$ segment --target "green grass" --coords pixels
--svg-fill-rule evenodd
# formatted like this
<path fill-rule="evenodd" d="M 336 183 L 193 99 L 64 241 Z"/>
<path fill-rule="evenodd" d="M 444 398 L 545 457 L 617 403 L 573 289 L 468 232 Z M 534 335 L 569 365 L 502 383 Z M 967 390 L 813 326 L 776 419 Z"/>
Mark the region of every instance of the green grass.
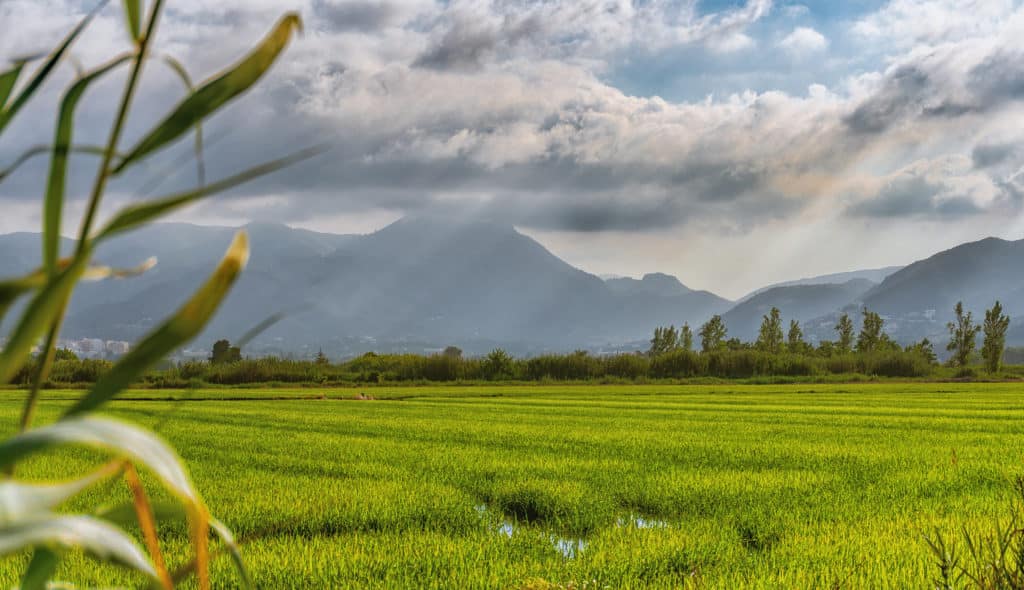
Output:
<path fill-rule="evenodd" d="M 675 587 L 684 584 L 707 587 L 925 587 L 934 575 L 932 558 L 921 536 L 938 528 L 951 535 L 963 524 L 986 529 L 1005 510 L 1013 476 L 1024 472 L 1024 388 L 1019 384 L 887 383 L 834 385 L 377 388 L 365 390 L 377 401 L 351 401 L 354 390 L 260 390 L 132 391 L 106 411 L 157 429 L 183 454 L 212 510 L 244 540 L 248 563 L 262 588 L 519 588 L 536 579 L 601 588 Z M 93 457 L 85 451 L 65 451 L 20 466 L 18 475 L 46 479 L 84 471 Z M 88 584 L 138 583 L 126 573 L 73 556 L 57 578 Z M 43 391 L 39 423 L 49 422 L 80 392 Z M 0 391 L 0 412 L 6 433 L 13 432 L 24 391 Z M 83 509 L 109 498 L 128 499 L 121 487 L 84 493 L 69 509 Z M 0 564 L 0 587 L 11 587 L 25 556 Z M 161 534 L 168 547 L 185 547 L 184 526 L 163 527 Z M 214 567 L 218 587 L 234 587 L 230 563 L 221 558 Z M 557 540 L 586 543 L 573 557 L 565 557 L 554 545 Z M 664 525 L 640 529 L 632 522 L 637 515 Z M 498 530 L 505 521 L 516 523 L 511 537 Z M 280 399 L 312 394 L 326 399 Z"/>

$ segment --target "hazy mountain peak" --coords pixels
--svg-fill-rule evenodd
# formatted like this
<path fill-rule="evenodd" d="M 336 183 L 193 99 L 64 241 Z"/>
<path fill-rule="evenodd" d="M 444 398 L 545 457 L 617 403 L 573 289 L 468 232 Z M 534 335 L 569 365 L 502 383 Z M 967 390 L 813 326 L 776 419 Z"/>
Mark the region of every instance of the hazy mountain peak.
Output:
<path fill-rule="evenodd" d="M 621 295 L 641 295 L 674 296 L 683 295 L 693 291 L 687 287 L 674 276 L 659 272 L 645 274 L 641 279 L 625 278 L 612 278 L 605 281 L 609 288 L 615 293 Z"/>

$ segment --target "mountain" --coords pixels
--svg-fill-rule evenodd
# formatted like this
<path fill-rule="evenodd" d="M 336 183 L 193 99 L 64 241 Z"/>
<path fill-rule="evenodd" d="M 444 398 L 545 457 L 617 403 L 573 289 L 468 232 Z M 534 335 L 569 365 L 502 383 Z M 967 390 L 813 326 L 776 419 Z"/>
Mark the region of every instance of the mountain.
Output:
<path fill-rule="evenodd" d="M 621 277 L 606 279 L 606 283 L 613 293 L 620 295 L 650 295 L 671 296 L 684 295 L 693 292 L 680 282 L 676 277 L 662 273 L 647 273 L 639 280 L 626 277 Z"/>
<path fill-rule="evenodd" d="M 722 315 L 730 336 L 749 341 L 756 339 L 763 316 L 767 314 L 772 307 L 778 307 L 785 322 L 794 319 L 802 323 L 842 308 L 856 301 L 877 284 L 860 277 L 837 284 L 804 284 L 772 287 L 751 296 Z"/>
<path fill-rule="evenodd" d="M 904 341 L 915 340 L 924 337 L 944 341 L 948 336 L 945 325 L 953 316 L 953 308 L 959 300 L 980 321 L 985 310 L 999 299 L 1010 318 L 1024 315 L 1024 275 L 1021 271 L 1024 258 L 1024 240 L 1010 241 L 994 238 L 987 238 L 982 240 L 963 244 L 914 263 L 889 276 L 864 296 L 864 305 L 886 317 L 891 334 Z"/>
<path fill-rule="evenodd" d="M 880 268 L 867 269 L 835 273 L 787 281 L 766 286 L 758 289 L 740 299 L 739 302 L 744 302 L 758 294 L 773 288 L 780 287 L 803 285 L 840 284 L 857 279 L 864 279 L 876 284 L 882 282 L 886 277 L 904 268 L 900 266 L 888 266 Z"/>
<path fill-rule="evenodd" d="M 655 326 L 665 323 L 699 322 L 730 307 L 731 302 L 704 291 L 691 291 L 668 275 L 652 275 L 638 282 L 638 289 L 619 289 L 568 264 L 508 225 L 485 221 L 466 221 L 410 216 L 366 236 L 336 236 L 270 224 L 248 225 L 252 246 L 250 264 L 195 347 L 204 348 L 223 336 L 234 340 L 265 319 L 280 312 L 285 317 L 251 342 L 248 352 L 302 353 L 322 348 L 331 355 L 355 354 L 370 349 L 417 351 L 455 344 L 471 352 L 484 352 L 499 345 L 518 353 L 627 346 L 632 342 L 646 340 Z M 207 278 L 236 229 L 160 223 L 112 241 L 97 253 L 97 262 L 121 267 L 132 266 L 153 255 L 160 263 L 140 278 L 82 284 L 73 297 L 63 334 L 69 338 L 87 337 L 134 341 L 178 307 Z M 0 272 L 26 271 L 38 264 L 39 237 L 30 233 L 0 236 Z"/>
<path fill-rule="evenodd" d="M 689 289 L 675 277 L 655 272 L 639 279 L 598 277 L 575 268 L 506 223 L 408 216 L 370 235 L 332 235 L 271 224 L 248 225 L 253 250 L 250 263 L 211 324 L 194 345 L 204 350 L 218 338 L 237 339 L 267 318 L 279 313 L 283 318 L 253 340 L 246 352 L 308 355 L 320 348 L 335 358 L 373 350 L 422 352 L 454 344 L 473 354 L 501 346 L 517 354 L 576 349 L 617 350 L 642 348 L 655 326 L 688 323 L 695 329 L 712 315 L 722 313 L 731 336 L 754 340 L 763 315 L 773 306 L 781 309 L 784 320 L 800 320 L 809 340 L 832 339 L 835 320 L 844 310 L 860 320 L 858 310 L 865 305 L 885 316 L 887 331 L 904 344 L 927 336 L 941 346 L 955 301 L 962 300 L 977 318 L 998 298 L 1013 319 L 1008 344 L 1024 345 L 1024 277 L 1020 272 L 1024 241 L 988 239 L 962 245 L 900 269 L 875 284 L 864 276 L 882 276 L 889 268 L 817 277 L 761 290 L 736 304 L 709 292 Z M 140 277 L 81 284 L 71 301 L 63 336 L 135 341 L 180 306 L 211 272 L 237 229 L 179 224 L 157 224 L 108 242 L 97 252 L 97 263 L 129 268 L 155 255 L 160 264 Z M 0 276 L 23 273 L 39 265 L 39 235 L 21 233 L 0 235 Z"/>

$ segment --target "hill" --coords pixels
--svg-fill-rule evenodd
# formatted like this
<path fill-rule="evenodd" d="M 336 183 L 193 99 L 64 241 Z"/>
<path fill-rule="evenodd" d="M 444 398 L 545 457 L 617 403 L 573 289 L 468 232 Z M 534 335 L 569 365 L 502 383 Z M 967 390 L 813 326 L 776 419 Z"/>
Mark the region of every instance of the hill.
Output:
<path fill-rule="evenodd" d="M 674 278 L 662 275 L 639 281 L 641 289 L 616 289 L 597 277 L 573 267 L 509 225 L 486 221 L 466 221 L 410 216 L 366 236 L 337 236 L 269 224 L 248 225 L 253 249 L 249 267 L 196 346 L 201 348 L 224 336 L 234 340 L 271 315 L 283 313 L 284 318 L 252 342 L 248 351 L 305 354 L 320 348 L 333 355 L 354 354 L 368 350 L 422 351 L 454 344 L 472 352 L 484 352 L 498 345 L 519 353 L 580 348 L 602 349 L 628 346 L 630 342 L 646 340 L 655 326 L 668 321 L 697 323 L 728 308 L 730 302 L 711 293 L 686 289 Z M 82 285 L 73 297 L 63 335 L 134 341 L 175 309 L 204 280 L 229 242 L 235 229 L 178 224 L 158 224 L 111 242 L 96 256 L 100 263 L 130 267 L 153 255 L 160 263 L 143 277 Z M 0 237 L 4 273 L 31 269 L 38 261 L 38 235 L 13 234 Z"/>

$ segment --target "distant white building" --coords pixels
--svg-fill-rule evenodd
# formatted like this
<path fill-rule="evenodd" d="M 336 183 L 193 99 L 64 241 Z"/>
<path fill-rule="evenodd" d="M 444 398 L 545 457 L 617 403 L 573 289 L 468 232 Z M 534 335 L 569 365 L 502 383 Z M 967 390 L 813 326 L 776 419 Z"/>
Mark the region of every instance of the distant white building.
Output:
<path fill-rule="evenodd" d="M 125 341 L 107 341 L 105 345 L 105 349 L 108 354 L 116 356 L 120 356 L 128 353 L 130 349 L 130 343 Z"/>

